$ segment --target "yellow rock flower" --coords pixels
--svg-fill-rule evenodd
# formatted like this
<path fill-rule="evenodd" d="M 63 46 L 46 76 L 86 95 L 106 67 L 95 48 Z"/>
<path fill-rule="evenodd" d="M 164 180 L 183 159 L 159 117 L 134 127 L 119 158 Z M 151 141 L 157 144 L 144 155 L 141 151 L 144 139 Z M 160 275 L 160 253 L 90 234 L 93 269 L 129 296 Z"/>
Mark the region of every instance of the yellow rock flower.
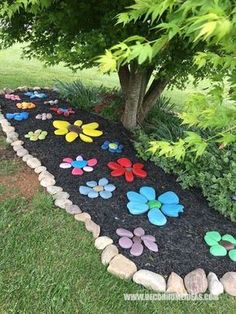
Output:
<path fill-rule="evenodd" d="M 60 120 L 56 120 L 53 122 L 53 126 L 58 130 L 53 131 L 55 135 L 66 135 L 65 138 L 67 142 L 73 142 L 79 136 L 82 141 L 90 143 L 93 142 L 92 136 L 93 137 L 98 137 L 102 135 L 104 133 L 101 131 L 96 129 L 99 127 L 99 124 L 95 122 L 84 124 L 81 120 L 77 120 L 73 123 L 75 124 L 70 124 L 69 122 Z"/>
<path fill-rule="evenodd" d="M 20 103 L 17 103 L 16 106 L 17 108 L 22 109 L 32 109 L 36 107 L 36 105 L 34 103 L 30 102 L 24 102 Z"/>

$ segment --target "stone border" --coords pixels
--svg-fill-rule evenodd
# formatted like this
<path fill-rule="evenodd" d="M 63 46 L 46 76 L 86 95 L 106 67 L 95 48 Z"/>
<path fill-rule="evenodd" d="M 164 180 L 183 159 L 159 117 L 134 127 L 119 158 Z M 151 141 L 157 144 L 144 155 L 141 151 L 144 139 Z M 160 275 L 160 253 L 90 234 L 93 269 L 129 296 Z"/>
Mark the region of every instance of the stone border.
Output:
<path fill-rule="evenodd" d="M 74 216 L 75 220 L 84 223 L 87 231 L 91 232 L 95 240 L 95 246 L 98 250 L 102 251 L 101 256 L 101 261 L 103 265 L 107 267 L 108 272 L 122 279 L 128 280 L 132 279 L 136 283 L 146 288 L 157 292 L 177 294 L 183 298 L 188 295 L 192 295 L 203 294 L 208 290 L 211 295 L 218 296 L 224 292 L 232 296 L 236 296 L 236 272 L 226 272 L 219 281 L 215 273 L 210 272 L 207 277 L 204 270 L 200 268 L 194 270 L 189 273 L 183 278 L 174 272 L 171 273 L 167 280 L 161 275 L 148 270 L 142 269 L 138 270 L 135 263 L 120 253 L 117 247 L 113 244 L 113 240 L 109 237 L 100 235 L 100 226 L 94 222 L 89 214 L 81 210 L 78 205 L 74 204 L 69 199 L 70 195 L 60 187 L 55 185 L 56 181 L 54 175 L 49 172 L 46 167 L 41 164 L 40 160 L 32 156 L 23 146 L 24 142 L 18 139 L 18 135 L 14 128 L 4 116 L 0 107 L 0 123 L 3 131 L 6 135 L 6 142 L 10 144 L 18 157 L 22 158 L 23 161 L 38 174 L 40 185 L 44 187 L 54 200 L 54 204 L 58 207 L 66 210 L 66 212 Z M 36 91 L 40 90 L 40 87 L 29 88 L 25 87 L 19 87 L 15 90 L 6 89 L 0 92 L 0 96 L 6 93 L 11 93 L 19 91 L 26 91 L 29 89 Z M 50 90 L 50 88 L 46 87 L 42 89 Z"/>

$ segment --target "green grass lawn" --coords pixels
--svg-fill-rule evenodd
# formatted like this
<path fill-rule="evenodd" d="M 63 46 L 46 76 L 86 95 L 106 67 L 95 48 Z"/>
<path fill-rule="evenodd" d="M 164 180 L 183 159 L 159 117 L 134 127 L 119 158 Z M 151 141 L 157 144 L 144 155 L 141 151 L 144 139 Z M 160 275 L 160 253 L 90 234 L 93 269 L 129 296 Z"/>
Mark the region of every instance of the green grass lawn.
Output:
<path fill-rule="evenodd" d="M 11 88 L 15 88 L 19 86 L 39 86 L 43 87 L 46 86 L 53 87 L 55 80 L 59 80 L 69 82 L 79 79 L 85 84 L 99 86 L 103 85 L 110 88 L 118 87 L 119 85 L 117 74 L 107 75 L 103 75 L 95 68 L 83 70 L 79 70 L 75 73 L 61 65 L 50 67 L 46 67 L 39 61 L 35 59 L 30 60 L 22 58 L 22 45 L 18 44 L 6 50 L 0 50 L 0 89 L 6 87 Z M 209 81 L 206 80 L 201 82 L 196 89 L 191 82 L 187 86 L 187 88 L 182 91 L 175 88 L 173 90 L 169 90 L 164 93 L 167 96 L 171 98 L 172 102 L 177 105 L 181 106 L 191 93 L 195 91 L 203 91 L 205 87 L 209 86 Z"/>

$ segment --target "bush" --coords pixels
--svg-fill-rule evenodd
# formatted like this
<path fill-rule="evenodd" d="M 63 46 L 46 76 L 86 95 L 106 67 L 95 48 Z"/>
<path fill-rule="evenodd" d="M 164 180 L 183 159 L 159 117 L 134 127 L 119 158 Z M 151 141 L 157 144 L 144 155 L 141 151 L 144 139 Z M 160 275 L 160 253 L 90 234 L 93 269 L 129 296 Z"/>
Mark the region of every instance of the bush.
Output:
<path fill-rule="evenodd" d="M 89 111 L 93 111 L 98 114 L 99 114 L 105 118 L 115 121 L 119 121 L 123 110 L 124 105 L 124 101 L 120 92 L 115 89 L 111 90 L 102 86 L 98 87 L 92 86 L 86 86 L 78 80 L 71 83 L 66 83 L 59 81 L 56 82 L 56 87 L 61 96 L 69 101 L 72 107 L 81 109 Z"/>
<path fill-rule="evenodd" d="M 160 139 L 171 140 L 171 141 L 175 140 L 183 134 L 183 127 L 180 125 L 181 121 L 175 113 L 175 104 L 171 103 L 169 98 L 162 96 L 157 102 L 146 118 L 142 126 L 142 128 L 147 135 L 152 135 L 153 139 L 160 140 Z"/>
<path fill-rule="evenodd" d="M 81 82 L 78 80 L 71 83 L 65 83 L 61 81 L 57 81 L 56 83 L 56 87 L 62 97 L 67 99 L 71 104 L 73 107 L 82 109 L 89 110 L 94 107 L 96 103 L 97 103 L 101 100 L 102 94 L 105 90 L 106 89 L 101 86 L 102 87 L 92 87 L 86 86 Z"/>
<path fill-rule="evenodd" d="M 153 155 L 149 152 L 147 152 L 150 140 L 154 139 L 155 135 L 146 135 L 143 131 L 139 131 L 135 145 L 138 155 L 145 160 L 150 159 L 157 165 L 163 168 L 167 172 L 177 174 L 178 178 L 177 180 L 182 186 L 184 188 L 196 187 L 201 188 L 204 195 L 209 202 L 209 204 L 226 217 L 229 217 L 232 221 L 236 221 L 236 202 L 231 199 L 232 195 L 236 193 L 236 144 L 233 144 L 226 148 L 221 150 L 213 143 L 200 159 L 198 159 L 194 164 L 191 158 L 186 157 L 182 163 L 178 163 L 175 159 L 171 159 L 161 156 Z"/>

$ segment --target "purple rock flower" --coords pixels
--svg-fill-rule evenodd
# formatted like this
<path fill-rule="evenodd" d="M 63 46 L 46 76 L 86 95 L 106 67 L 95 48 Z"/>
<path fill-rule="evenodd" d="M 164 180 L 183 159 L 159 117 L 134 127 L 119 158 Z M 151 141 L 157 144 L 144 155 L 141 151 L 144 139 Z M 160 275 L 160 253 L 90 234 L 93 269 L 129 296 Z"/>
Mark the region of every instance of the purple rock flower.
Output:
<path fill-rule="evenodd" d="M 119 237 L 120 235 L 119 244 L 120 246 L 125 249 L 130 249 L 130 254 L 134 256 L 138 256 L 142 255 L 144 248 L 144 246 L 149 250 L 154 252 L 158 252 L 158 246 L 157 246 L 155 237 L 151 235 L 145 235 L 145 232 L 143 228 L 139 227 L 137 227 L 132 232 L 123 228 L 117 228 L 116 233 Z"/>

